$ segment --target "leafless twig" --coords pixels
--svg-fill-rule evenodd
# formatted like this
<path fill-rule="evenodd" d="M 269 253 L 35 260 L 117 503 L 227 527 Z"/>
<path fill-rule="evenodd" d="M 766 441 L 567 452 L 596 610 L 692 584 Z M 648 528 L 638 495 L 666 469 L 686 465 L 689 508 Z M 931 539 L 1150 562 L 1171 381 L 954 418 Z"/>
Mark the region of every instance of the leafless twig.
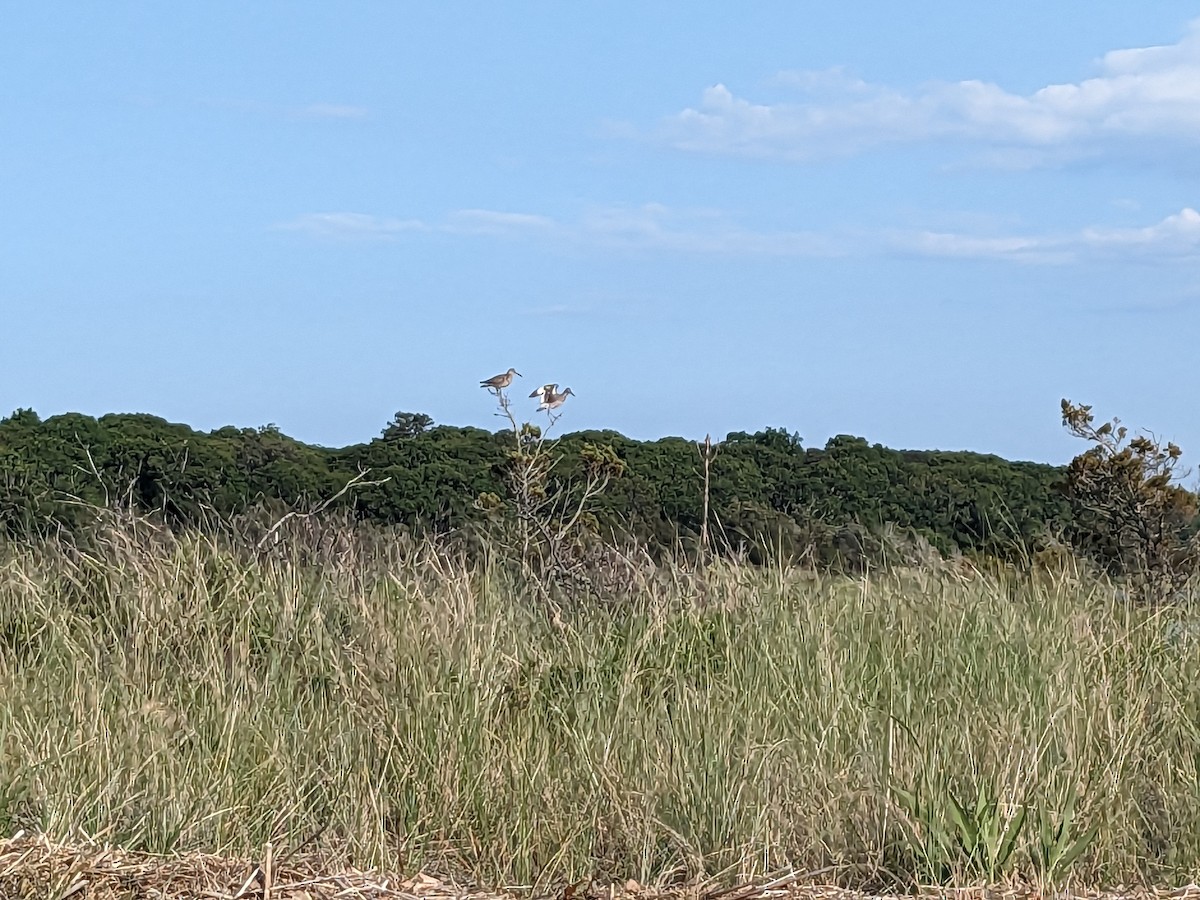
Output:
<path fill-rule="evenodd" d="M 325 500 L 309 511 L 303 512 L 295 510 L 285 513 L 263 536 L 256 546 L 260 551 L 283 524 L 293 518 L 312 518 L 322 512 L 352 489 L 382 485 L 390 481 L 390 477 L 371 481 L 364 480 L 371 470 L 367 468 L 362 470 L 345 484 L 339 491 Z"/>

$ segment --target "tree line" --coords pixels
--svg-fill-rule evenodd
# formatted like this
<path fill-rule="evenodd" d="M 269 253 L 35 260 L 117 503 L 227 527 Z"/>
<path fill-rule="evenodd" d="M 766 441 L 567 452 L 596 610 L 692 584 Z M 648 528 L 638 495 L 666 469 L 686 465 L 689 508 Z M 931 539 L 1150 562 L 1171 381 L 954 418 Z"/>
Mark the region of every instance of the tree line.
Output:
<path fill-rule="evenodd" d="M 172 525 L 198 525 L 258 508 L 313 509 L 367 469 L 371 475 L 332 504 L 367 522 L 424 532 L 453 533 L 481 520 L 481 497 L 504 494 L 513 433 L 437 424 L 421 413 L 397 413 L 377 439 L 337 449 L 304 444 L 269 426 L 254 429 L 226 427 L 205 433 L 146 414 L 59 415 L 44 419 L 24 408 L 0 421 L 0 527 L 12 536 L 80 525 L 90 507 L 120 505 L 159 516 Z M 709 529 L 717 546 L 751 555 L 814 553 L 825 562 L 868 554 L 882 532 L 901 533 L 938 550 L 1011 558 L 1051 537 L 1069 537 L 1078 524 L 1066 488 L 1066 468 L 970 452 L 898 451 L 847 434 L 832 438 L 821 448 L 804 447 L 800 435 L 771 427 L 756 433 L 733 432 L 717 445 L 709 468 Z M 590 526 L 606 536 L 664 550 L 695 541 L 703 526 L 703 460 L 696 443 L 679 437 L 637 442 L 611 430 L 563 434 L 556 444 L 555 478 L 566 484 L 581 471 L 581 455 L 603 448 L 621 462 L 621 473 L 591 505 Z"/>

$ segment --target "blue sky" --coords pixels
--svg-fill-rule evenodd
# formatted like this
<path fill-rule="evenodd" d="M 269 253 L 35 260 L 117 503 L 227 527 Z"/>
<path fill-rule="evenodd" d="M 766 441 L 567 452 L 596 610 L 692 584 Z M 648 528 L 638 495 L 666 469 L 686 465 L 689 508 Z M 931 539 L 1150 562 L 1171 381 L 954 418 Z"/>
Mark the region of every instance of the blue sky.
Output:
<path fill-rule="evenodd" d="M 302 440 L 334 446 L 371 439 L 397 410 L 426 412 L 440 423 L 500 427 L 477 381 L 516 365 L 520 398 L 545 380 L 573 387 L 559 429 L 613 428 L 638 439 L 784 427 L 815 447 L 836 433 L 856 434 L 894 447 L 968 449 L 1060 463 L 1083 447 L 1061 433 L 1057 403 L 1065 396 L 1175 440 L 1200 459 L 1196 350 L 1200 321 L 1200 5 L 1179 3 L 716 3 L 610 2 L 390 3 L 25 4 L 8 8 L 0 38 L 0 303 L 6 338 L 0 361 L 0 407 L 55 412 L 149 412 L 205 429 L 273 423 Z"/>

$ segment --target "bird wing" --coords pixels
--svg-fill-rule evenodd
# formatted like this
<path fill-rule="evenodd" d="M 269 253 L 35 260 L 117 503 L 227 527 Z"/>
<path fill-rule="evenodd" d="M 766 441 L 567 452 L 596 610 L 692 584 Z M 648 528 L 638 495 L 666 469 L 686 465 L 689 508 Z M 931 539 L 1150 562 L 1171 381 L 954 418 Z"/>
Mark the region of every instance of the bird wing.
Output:
<path fill-rule="evenodd" d="M 557 385 L 553 383 L 542 386 L 538 388 L 529 395 L 529 397 L 539 397 L 552 395 Z"/>

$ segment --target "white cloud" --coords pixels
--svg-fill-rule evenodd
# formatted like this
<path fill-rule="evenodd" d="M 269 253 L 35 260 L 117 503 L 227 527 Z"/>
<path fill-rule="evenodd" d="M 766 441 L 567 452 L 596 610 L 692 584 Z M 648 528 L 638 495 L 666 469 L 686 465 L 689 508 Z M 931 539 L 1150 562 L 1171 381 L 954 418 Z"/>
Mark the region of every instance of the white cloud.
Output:
<path fill-rule="evenodd" d="M 1025 151 L 1026 157 L 1006 157 L 1005 164 L 1028 164 L 1069 154 L 1098 153 L 1106 143 L 1172 140 L 1188 145 L 1200 144 L 1200 20 L 1195 21 L 1184 38 L 1174 45 L 1112 51 L 1099 60 L 1099 75 L 1076 83 L 1050 84 L 1028 95 L 1012 93 L 997 85 L 976 80 L 930 83 L 908 92 L 850 77 L 842 68 L 815 72 L 782 72 L 771 82 L 801 94 L 794 102 L 755 103 L 718 84 L 704 91 L 700 104 L 667 118 L 658 137 L 681 150 L 802 160 L 855 152 L 886 143 L 955 139 L 992 148 Z"/>
<path fill-rule="evenodd" d="M 1034 237 L 1013 236 L 1003 237 L 985 237 L 949 232 L 917 231 L 913 232 L 891 232 L 891 244 L 897 248 L 925 256 L 971 259 L 1002 259 L 1047 262 L 1064 262 L 1072 260 L 1071 254 L 1051 239 Z"/>
<path fill-rule="evenodd" d="M 661 249 L 712 256 L 724 255 L 747 256 L 828 256 L 840 253 L 835 241 L 814 231 L 753 231 L 732 223 L 721 213 L 711 210 L 674 210 L 659 204 L 652 203 L 634 207 L 605 207 L 589 212 L 575 228 L 581 239 L 613 247 Z"/>
<path fill-rule="evenodd" d="M 1126 253 L 1132 252 L 1164 259 L 1200 259 L 1200 214 L 1194 208 L 1185 208 L 1178 213 L 1171 215 L 1151 226 L 1140 228 L 1106 229 L 1090 228 L 1083 231 L 1082 239 L 1087 246 L 1099 252 Z"/>
<path fill-rule="evenodd" d="M 302 232 L 315 237 L 368 240 L 397 239 L 406 232 L 423 231 L 468 236 L 486 236 L 559 241 L 576 245 L 635 250 L 654 249 L 709 255 L 824 256 L 840 252 L 835 242 L 815 232 L 793 231 L 762 232 L 746 229 L 730 222 L 724 214 L 710 210 L 675 210 L 653 203 L 635 207 L 615 206 L 594 208 L 574 222 L 536 214 L 468 208 L 449 213 L 440 224 L 414 219 L 387 218 L 353 212 L 309 213 L 273 227 Z"/>
<path fill-rule="evenodd" d="M 273 227 L 282 230 L 299 231 L 316 237 L 354 239 L 370 239 L 375 240 L 393 238 L 405 232 L 426 230 L 427 226 L 419 220 L 390 218 L 351 212 L 335 212 L 331 213 L 308 213 Z"/>
<path fill-rule="evenodd" d="M 609 206 L 593 208 L 572 222 L 536 214 L 478 209 L 457 210 L 438 223 L 346 212 L 304 214 L 274 227 L 320 238 L 370 241 L 397 240 L 412 232 L 440 233 L 468 237 L 504 237 L 610 250 L 659 251 L 706 256 L 800 258 L 871 255 L 893 252 L 927 257 L 1006 260 L 1017 262 L 1061 264 L 1091 260 L 1113 260 L 1149 262 L 1200 261 L 1200 212 L 1188 207 L 1146 227 L 1090 227 L 1064 234 L 984 234 L 962 230 L 878 229 L 831 233 L 797 230 L 755 230 L 739 226 L 720 211 L 704 209 L 681 210 L 650 202 L 640 206 Z"/>
<path fill-rule="evenodd" d="M 1025 235 L 986 237 L 949 232 L 893 232 L 888 235 L 888 242 L 895 249 L 923 256 L 975 259 L 1001 259 L 1023 262 L 1064 263 L 1092 260 L 1112 260 L 1149 262 L 1200 261 L 1200 213 L 1191 208 L 1185 208 L 1153 225 L 1139 228 L 1085 228 L 1076 233 L 1061 235 Z"/>
<path fill-rule="evenodd" d="M 452 213 L 449 222 L 441 227 L 447 231 L 466 234 L 510 235 L 534 232 L 553 232 L 559 228 L 558 223 L 546 216 L 521 213 L 503 212 L 480 209 L 465 209 Z"/>

